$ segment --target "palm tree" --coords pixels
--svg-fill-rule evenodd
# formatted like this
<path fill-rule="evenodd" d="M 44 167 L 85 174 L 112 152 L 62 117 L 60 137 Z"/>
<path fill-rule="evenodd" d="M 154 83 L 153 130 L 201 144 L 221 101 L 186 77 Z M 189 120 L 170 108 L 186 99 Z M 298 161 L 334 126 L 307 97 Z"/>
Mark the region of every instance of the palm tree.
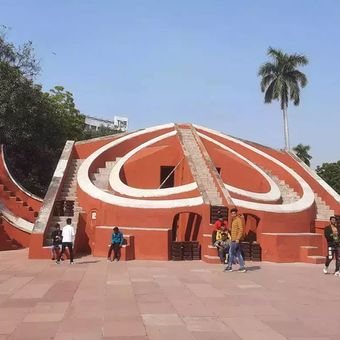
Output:
<path fill-rule="evenodd" d="M 287 110 L 289 101 L 293 101 L 293 104 L 297 106 L 300 102 L 300 88 L 306 87 L 307 79 L 305 74 L 296 69 L 299 66 L 303 66 L 308 64 L 308 60 L 306 56 L 297 54 L 290 55 L 282 52 L 280 49 L 274 49 L 269 47 L 267 54 L 273 59 L 273 62 L 266 62 L 259 68 L 258 75 L 262 77 L 261 84 L 261 91 L 265 93 L 264 99 L 265 103 L 271 103 L 272 100 L 279 100 L 283 114 L 284 124 L 285 150 L 290 150 L 288 123 L 288 119 Z"/>
<path fill-rule="evenodd" d="M 313 157 L 309 154 L 310 146 L 308 145 L 304 145 L 300 143 L 295 148 L 294 146 L 293 150 L 298 157 L 307 165 L 310 166 L 310 161 L 312 158 Z"/>

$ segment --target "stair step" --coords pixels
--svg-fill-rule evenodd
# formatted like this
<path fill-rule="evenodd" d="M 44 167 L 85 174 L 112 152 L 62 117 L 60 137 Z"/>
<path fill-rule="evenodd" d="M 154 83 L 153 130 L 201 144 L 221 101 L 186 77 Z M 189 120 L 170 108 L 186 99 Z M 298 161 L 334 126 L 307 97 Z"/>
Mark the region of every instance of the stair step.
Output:
<path fill-rule="evenodd" d="M 323 264 L 325 261 L 325 256 L 322 256 L 312 255 L 307 257 L 307 262 L 310 263 L 319 264 Z"/>

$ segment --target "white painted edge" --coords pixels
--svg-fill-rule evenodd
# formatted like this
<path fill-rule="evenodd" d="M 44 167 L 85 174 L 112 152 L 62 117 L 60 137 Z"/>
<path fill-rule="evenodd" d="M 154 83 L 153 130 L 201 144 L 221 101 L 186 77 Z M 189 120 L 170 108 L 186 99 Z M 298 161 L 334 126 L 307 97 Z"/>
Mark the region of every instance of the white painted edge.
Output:
<path fill-rule="evenodd" d="M 340 203 L 340 195 L 326 182 L 314 171 L 308 166 L 299 158 L 293 153 L 289 150 L 288 153 L 312 178 L 319 183 L 319 185 L 323 187 L 338 203 Z"/>
<path fill-rule="evenodd" d="M 283 233 L 280 232 L 276 233 L 261 233 L 262 235 L 279 236 L 313 236 L 322 237 L 322 235 L 317 233 L 287 233 Z"/>
<path fill-rule="evenodd" d="M 61 161 L 60 159 L 55 170 L 54 175 L 53 173 L 53 178 L 62 178 L 66 169 L 68 163 L 68 159 L 62 159 Z"/>
<path fill-rule="evenodd" d="M 167 232 L 172 229 L 164 228 L 158 228 L 150 227 L 152 228 L 138 227 L 133 227 L 117 226 L 119 229 L 126 230 L 131 230 L 148 231 L 154 231 Z M 113 229 L 115 226 L 97 226 L 96 229 Z"/>
<path fill-rule="evenodd" d="M 0 203 L 0 211 L 2 215 L 6 220 L 12 224 L 12 226 L 23 231 L 28 233 L 32 233 L 33 228 L 34 224 L 22 218 L 15 215 L 9 210 Z"/>
<path fill-rule="evenodd" d="M 213 143 L 223 149 L 231 153 L 244 161 L 248 164 L 263 176 L 270 185 L 270 191 L 266 193 L 260 193 L 244 190 L 224 183 L 224 185 L 228 191 L 256 200 L 267 201 L 275 201 L 281 198 L 281 194 L 280 189 L 274 181 L 259 167 L 248 159 L 229 147 L 215 140 L 210 137 L 198 132 L 199 136 Z"/>
<path fill-rule="evenodd" d="M 298 201 L 286 204 L 279 205 L 262 203 L 250 202 L 245 200 L 237 199 L 233 199 L 235 205 L 241 207 L 253 210 L 270 212 L 277 213 L 291 213 L 300 212 L 305 210 L 311 207 L 314 203 L 314 193 L 308 184 L 300 176 L 287 166 L 278 160 L 262 151 L 235 138 L 228 136 L 216 131 L 197 125 L 192 125 L 196 128 L 203 131 L 211 133 L 225 139 L 241 145 L 246 148 L 268 159 L 278 165 L 291 175 L 300 185 L 302 189 L 303 193 L 302 197 Z"/>
<path fill-rule="evenodd" d="M 128 186 L 121 181 L 120 177 L 120 173 L 121 169 L 128 160 L 128 159 L 141 150 L 160 141 L 165 139 L 176 135 L 178 131 L 172 131 L 167 133 L 160 136 L 154 138 L 140 145 L 134 149 L 118 160 L 112 169 L 110 174 L 109 181 L 111 187 L 114 192 L 118 192 L 122 194 L 134 197 L 159 197 L 173 195 L 191 191 L 197 189 L 197 183 L 195 182 L 188 184 L 174 187 L 170 188 L 156 189 L 141 189 Z"/>
<path fill-rule="evenodd" d="M 26 190 L 26 189 L 17 182 L 11 174 L 8 168 L 5 160 L 4 153 L 3 145 L 1 145 L 1 149 L 2 161 L 3 163 L 8 176 L 9 176 L 12 182 L 22 191 L 28 196 L 40 202 L 43 202 L 43 199 Z"/>
<path fill-rule="evenodd" d="M 101 154 L 109 149 L 114 147 L 125 141 L 146 133 L 152 132 L 174 127 L 173 123 L 169 124 L 161 125 L 149 128 L 124 136 L 105 145 L 94 152 L 87 158 L 84 161 L 80 167 L 77 174 L 77 179 L 79 187 L 88 195 L 103 202 L 114 205 L 126 207 L 150 209 L 165 209 L 181 207 L 196 206 L 203 204 L 203 200 L 202 197 L 198 197 L 182 199 L 168 200 L 141 200 L 117 196 L 112 193 L 102 191 L 92 183 L 89 177 L 89 170 L 91 165 Z"/>

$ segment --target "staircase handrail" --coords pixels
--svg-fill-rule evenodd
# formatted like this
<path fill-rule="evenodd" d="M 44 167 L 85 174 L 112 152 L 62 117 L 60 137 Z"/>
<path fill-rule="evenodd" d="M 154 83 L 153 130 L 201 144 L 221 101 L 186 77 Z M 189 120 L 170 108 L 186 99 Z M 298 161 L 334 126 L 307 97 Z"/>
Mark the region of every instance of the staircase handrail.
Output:
<path fill-rule="evenodd" d="M 160 185 L 158 188 L 159 190 L 162 186 L 167 180 L 171 175 L 177 168 L 184 159 L 184 157 L 183 157 L 174 168 L 165 179 Z"/>
<path fill-rule="evenodd" d="M 66 141 L 64 148 L 54 173 L 48 189 L 44 199 L 42 208 L 40 210 L 38 217 L 35 222 L 32 233 L 43 234 L 48 226 L 52 217 L 54 207 L 56 199 L 62 188 L 65 177 L 67 173 L 66 171 L 69 166 L 70 162 L 71 162 L 74 144 L 74 141 Z"/>

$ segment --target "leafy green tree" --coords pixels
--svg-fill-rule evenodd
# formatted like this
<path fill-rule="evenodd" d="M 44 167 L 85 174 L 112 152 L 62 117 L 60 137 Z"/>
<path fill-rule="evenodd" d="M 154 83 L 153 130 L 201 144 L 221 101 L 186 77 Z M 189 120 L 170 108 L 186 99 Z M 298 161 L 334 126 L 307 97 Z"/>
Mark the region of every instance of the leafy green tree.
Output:
<path fill-rule="evenodd" d="M 288 115 L 287 110 L 289 101 L 292 101 L 295 106 L 299 105 L 300 101 L 300 88 L 306 87 L 307 79 L 306 75 L 298 70 L 297 67 L 307 65 L 308 61 L 307 57 L 303 55 L 295 54 L 290 55 L 283 52 L 279 49 L 274 49 L 269 47 L 267 55 L 272 58 L 272 62 L 265 62 L 259 69 L 258 74 L 261 78 L 261 91 L 265 94 L 264 99 L 265 103 L 270 103 L 274 100 L 278 100 L 280 103 L 281 109 L 283 113 L 285 145 L 285 150 L 289 150 L 290 148 L 288 122 Z"/>
<path fill-rule="evenodd" d="M 99 137 L 112 135 L 117 134 L 122 132 L 123 131 L 119 130 L 102 125 L 101 124 L 97 130 L 93 130 L 87 129 L 84 133 L 84 139 L 98 138 Z"/>
<path fill-rule="evenodd" d="M 5 33 L 1 32 L 0 37 L 0 144 L 4 144 L 9 167 L 11 172 L 18 181 L 29 190 L 36 194 L 43 196 L 48 186 L 66 139 L 81 139 L 85 124 L 83 116 L 78 114 L 75 108 L 72 96 L 69 92 L 64 93 L 62 88 L 57 88 L 47 94 L 43 93 L 41 86 L 34 84 L 33 80 L 38 73 L 40 69 L 35 57 L 33 48 L 30 42 L 18 48 L 7 42 Z"/>
<path fill-rule="evenodd" d="M 294 146 L 293 150 L 296 154 L 306 165 L 310 166 L 310 161 L 312 158 L 313 157 L 309 154 L 310 148 L 310 146 L 308 145 L 304 145 L 300 143 L 295 148 Z"/>
<path fill-rule="evenodd" d="M 66 140 L 82 140 L 92 137 L 85 128 L 85 118 L 76 107 L 72 93 L 66 90 L 61 86 L 57 86 L 48 93 L 43 92 L 41 86 L 34 83 L 34 78 L 40 70 L 39 65 L 36 60 L 31 42 L 17 48 L 12 44 L 7 42 L 5 33 L 0 33 L 0 144 L 5 144 L 5 151 L 10 171 L 19 182 L 30 191 L 40 196 L 44 196 Z M 96 132 L 96 136 L 105 135 L 109 133 L 104 129 Z"/>
<path fill-rule="evenodd" d="M 84 139 L 85 133 L 85 116 L 76 108 L 73 96 L 71 92 L 65 91 L 64 87 L 60 86 L 56 86 L 47 94 L 47 98 L 52 106 L 52 110 L 54 114 L 56 120 L 55 124 L 59 125 L 60 133 L 59 138 L 65 143 L 66 139 L 74 140 L 78 141 Z"/>
<path fill-rule="evenodd" d="M 7 42 L 6 39 L 8 29 L 5 25 L 0 25 L 0 63 L 7 66 L 9 68 L 19 70 L 22 75 L 27 78 L 32 79 L 40 72 L 40 68 L 39 63 L 36 59 L 34 52 L 33 46 L 31 41 L 28 42 L 17 48 L 11 43 Z"/>
<path fill-rule="evenodd" d="M 317 174 L 329 184 L 336 192 L 340 194 L 340 161 L 336 161 L 338 162 L 330 163 L 324 163 L 320 166 L 317 166 L 316 170 Z"/>

